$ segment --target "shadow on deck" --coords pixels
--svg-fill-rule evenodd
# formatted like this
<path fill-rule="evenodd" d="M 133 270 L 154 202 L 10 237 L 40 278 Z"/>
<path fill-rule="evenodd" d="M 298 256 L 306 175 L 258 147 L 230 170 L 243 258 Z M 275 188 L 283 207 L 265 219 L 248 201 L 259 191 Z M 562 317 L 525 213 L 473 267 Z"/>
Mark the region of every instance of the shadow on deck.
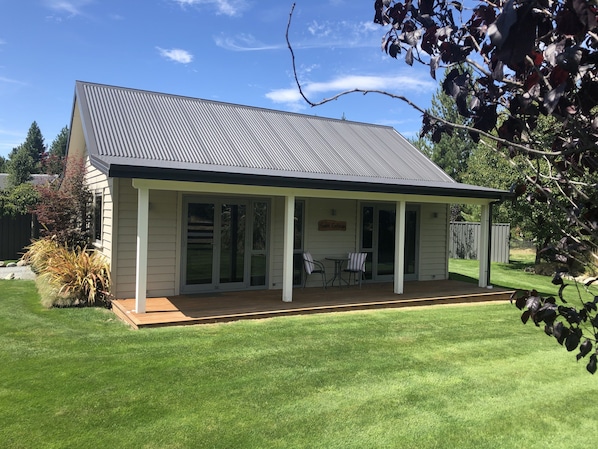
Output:
<path fill-rule="evenodd" d="M 374 309 L 408 307 L 427 305 L 498 301 L 504 301 L 509 299 L 511 291 L 497 288 L 491 289 L 481 288 L 474 284 L 451 280 L 442 281 L 406 282 L 403 295 L 393 294 L 393 283 L 364 284 L 361 289 L 357 287 L 301 288 L 293 289 L 293 302 L 282 302 L 282 290 L 257 290 L 174 296 L 170 297 L 148 298 L 146 304 L 146 314 L 135 313 L 135 299 L 114 300 L 112 304 L 114 313 L 121 319 L 134 328 L 200 324 L 293 315 Z"/>

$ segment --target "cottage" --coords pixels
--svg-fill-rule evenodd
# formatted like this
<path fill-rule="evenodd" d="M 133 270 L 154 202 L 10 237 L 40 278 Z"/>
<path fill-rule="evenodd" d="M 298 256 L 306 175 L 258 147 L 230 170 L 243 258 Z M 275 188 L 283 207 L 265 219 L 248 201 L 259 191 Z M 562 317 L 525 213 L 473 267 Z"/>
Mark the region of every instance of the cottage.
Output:
<path fill-rule="evenodd" d="M 302 253 L 309 250 L 315 259 L 324 260 L 330 273 L 335 268 L 332 259 L 353 250 L 367 253 L 365 282 L 392 282 L 394 293 L 402 294 L 404 280 L 443 280 L 448 278 L 449 204 L 454 203 L 474 203 L 482 206 L 482 234 L 480 253 L 480 286 L 488 285 L 488 250 L 491 204 L 508 196 L 508 192 L 457 183 L 390 127 L 331 119 L 85 82 L 76 82 L 67 156 L 84 158 L 87 163 L 87 182 L 95 198 L 94 246 L 109 259 L 113 277 L 113 294 L 118 298 L 136 298 L 136 313 L 145 313 L 146 298 L 193 293 L 258 289 L 280 290 L 282 301 L 292 301 L 294 287 L 303 284 Z M 318 279 L 309 279 L 308 286 L 322 286 Z"/>

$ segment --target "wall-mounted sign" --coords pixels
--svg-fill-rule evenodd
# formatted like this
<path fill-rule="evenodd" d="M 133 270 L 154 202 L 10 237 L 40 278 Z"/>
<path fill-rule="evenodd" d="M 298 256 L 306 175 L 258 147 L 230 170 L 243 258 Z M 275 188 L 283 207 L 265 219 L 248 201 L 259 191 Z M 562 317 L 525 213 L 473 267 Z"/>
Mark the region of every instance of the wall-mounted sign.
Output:
<path fill-rule="evenodd" d="M 318 223 L 318 231 L 346 231 L 346 221 L 328 220 L 320 220 Z"/>

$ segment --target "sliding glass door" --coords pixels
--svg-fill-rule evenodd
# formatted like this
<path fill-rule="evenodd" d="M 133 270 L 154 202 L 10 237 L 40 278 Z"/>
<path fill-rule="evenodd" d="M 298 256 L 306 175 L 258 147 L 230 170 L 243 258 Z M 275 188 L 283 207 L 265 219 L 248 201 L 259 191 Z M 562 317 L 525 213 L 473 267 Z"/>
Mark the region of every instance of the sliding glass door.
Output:
<path fill-rule="evenodd" d="M 394 205 L 388 204 L 362 205 L 362 215 L 361 250 L 368 253 L 366 268 L 366 278 L 376 281 L 383 281 L 392 280 L 394 276 L 395 237 L 396 213 Z M 406 280 L 417 280 L 417 265 L 419 236 L 418 231 L 418 207 L 409 205 L 406 210 L 405 223 L 405 268 L 404 272 Z"/>
<path fill-rule="evenodd" d="M 224 200 L 198 201 L 190 197 L 184 201 L 186 215 L 185 220 L 182 292 L 187 293 L 216 290 L 232 290 L 266 285 L 267 251 L 268 202 L 263 201 L 241 200 L 235 199 L 228 201 Z"/>

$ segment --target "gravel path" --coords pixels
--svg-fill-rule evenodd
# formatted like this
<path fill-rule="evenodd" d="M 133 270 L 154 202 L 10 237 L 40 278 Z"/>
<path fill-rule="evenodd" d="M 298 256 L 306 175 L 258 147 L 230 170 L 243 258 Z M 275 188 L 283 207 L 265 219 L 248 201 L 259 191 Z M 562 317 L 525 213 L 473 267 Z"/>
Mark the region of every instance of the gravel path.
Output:
<path fill-rule="evenodd" d="M 0 267 L 0 279 L 7 279 L 11 277 L 11 274 L 14 275 L 14 279 L 19 279 L 34 280 L 36 276 L 32 271 L 29 266 L 23 266 L 21 267 Z"/>

